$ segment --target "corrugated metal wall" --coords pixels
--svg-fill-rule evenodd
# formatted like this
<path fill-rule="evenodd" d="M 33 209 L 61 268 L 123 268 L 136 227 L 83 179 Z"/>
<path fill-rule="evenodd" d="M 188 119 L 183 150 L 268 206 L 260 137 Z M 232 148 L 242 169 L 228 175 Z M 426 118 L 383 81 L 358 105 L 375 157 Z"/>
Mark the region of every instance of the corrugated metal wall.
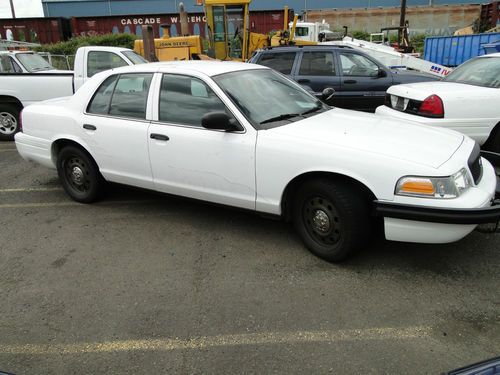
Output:
<path fill-rule="evenodd" d="M 143 0 L 139 1 L 127 0 L 42 0 L 44 12 L 45 16 L 60 16 L 64 17 L 81 16 L 97 16 L 131 14 L 161 14 L 176 13 L 178 10 L 178 5 L 181 0 Z M 282 8 L 286 5 L 298 12 L 302 12 L 305 8 L 310 9 L 355 8 L 369 8 L 400 6 L 400 0 L 253 0 L 251 4 L 251 10 L 269 10 Z M 472 3 L 475 1 L 467 0 L 432 0 L 435 5 L 448 4 L 461 4 Z M 184 0 L 185 7 L 188 12 L 202 12 L 201 8 L 195 5 L 195 0 Z M 407 6 L 428 5 L 431 0 L 407 0 Z"/>

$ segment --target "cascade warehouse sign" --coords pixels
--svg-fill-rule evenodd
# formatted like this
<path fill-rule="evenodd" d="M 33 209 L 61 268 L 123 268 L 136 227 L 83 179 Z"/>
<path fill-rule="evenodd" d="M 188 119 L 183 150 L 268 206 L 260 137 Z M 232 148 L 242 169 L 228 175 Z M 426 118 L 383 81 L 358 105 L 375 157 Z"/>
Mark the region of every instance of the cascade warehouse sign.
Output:
<path fill-rule="evenodd" d="M 120 20 L 121 24 L 125 26 L 126 25 L 146 25 L 161 24 L 162 22 L 160 17 L 152 17 L 148 18 L 124 18 Z M 188 23 L 195 23 L 206 22 L 206 16 L 187 16 Z M 169 18 L 171 24 L 179 24 L 179 17 L 167 17 L 167 23 Z"/>

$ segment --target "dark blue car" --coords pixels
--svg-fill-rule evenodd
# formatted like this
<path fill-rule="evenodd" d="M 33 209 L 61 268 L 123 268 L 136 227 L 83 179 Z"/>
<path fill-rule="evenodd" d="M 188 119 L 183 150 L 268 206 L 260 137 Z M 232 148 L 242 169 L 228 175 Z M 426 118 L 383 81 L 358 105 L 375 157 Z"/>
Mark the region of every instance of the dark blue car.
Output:
<path fill-rule="evenodd" d="M 324 89 L 329 87 L 335 89 L 335 95 L 328 100 L 327 104 L 343 108 L 373 112 L 379 106 L 384 104 L 385 92 L 390 86 L 403 83 L 409 83 L 439 80 L 435 77 L 427 74 L 411 71 L 391 70 L 376 59 L 360 51 L 349 47 L 329 45 L 323 46 L 276 47 L 257 51 L 249 62 L 263 65 L 274 69 L 290 77 L 319 97 Z"/>

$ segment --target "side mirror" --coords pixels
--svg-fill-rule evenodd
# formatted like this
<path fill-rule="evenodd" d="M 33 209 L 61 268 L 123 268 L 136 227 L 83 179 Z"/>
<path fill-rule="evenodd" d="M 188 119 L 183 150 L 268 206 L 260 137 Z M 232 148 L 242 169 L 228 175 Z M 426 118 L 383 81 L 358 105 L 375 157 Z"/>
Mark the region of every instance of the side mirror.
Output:
<path fill-rule="evenodd" d="M 387 72 L 384 70 L 379 68 L 377 76 L 379 78 L 387 77 Z"/>
<path fill-rule="evenodd" d="M 234 124 L 233 120 L 227 113 L 223 112 L 209 112 L 203 116 L 201 120 L 201 124 L 204 128 L 209 129 L 216 130 L 233 131 L 238 130 L 238 127 Z"/>
<path fill-rule="evenodd" d="M 326 87 L 322 92 L 321 98 L 323 101 L 327 101 L 331 99 L 334 95 L 335 94 L 335 90 L 333 88 L 329 87 Z"/>

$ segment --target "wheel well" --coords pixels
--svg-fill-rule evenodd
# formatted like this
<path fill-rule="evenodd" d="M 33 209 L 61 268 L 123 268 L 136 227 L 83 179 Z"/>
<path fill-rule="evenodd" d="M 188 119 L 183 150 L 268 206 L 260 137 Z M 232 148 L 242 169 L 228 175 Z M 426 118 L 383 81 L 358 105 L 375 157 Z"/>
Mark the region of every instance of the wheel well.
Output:
<path fill-rule="evenodd" d="M 1 95 L 0 98 L 0 103 L 9 103 L 14 104 L 20 109 L 22 109 L 24 107 L 22 103 L 17 98 L 10 96 Z"/>
<path fill-rule="evenodd" d="M 72 140 L 66 139 L 58 139 L 57 141 L 53 142 L 51 149 L 51 156 L 52 160 L 54 163 L 54 165 L 57 165 L 57 158 L 59 153 L 64 147 L 68 146 L 72 146 L 77 147 L 81 149 L 87 153 L 92 159 L 95 163 L 94 159 L 88 150 L 80 144 Z"/>
<path fill-rule="evenodd" d="M 491 149 L 491 148 L 493 145 L 493 143 L 500 131 L 500 122 L 498 123 L 497 123 L 490 133 L 489 137 L 483 145 L 483 148 L 487 150 Z"/>
<path fill-rule="evenodd" d="M 309 172 L 298 176 L 288 183 L 283 194 L 281 203 L 282 215 L 286 221 L 291 221 L 292 209 L 292 200 L 299 186 L 308 181 L 315 179 L 328 179 L 333 180 L 339 183 L 346 184 L 358 190 L 366 201 L 368 203 L 372 201 L 376 198 L 372 191 L 365 185 L 352 177 L 340 174 L 328 172 Z"/>

